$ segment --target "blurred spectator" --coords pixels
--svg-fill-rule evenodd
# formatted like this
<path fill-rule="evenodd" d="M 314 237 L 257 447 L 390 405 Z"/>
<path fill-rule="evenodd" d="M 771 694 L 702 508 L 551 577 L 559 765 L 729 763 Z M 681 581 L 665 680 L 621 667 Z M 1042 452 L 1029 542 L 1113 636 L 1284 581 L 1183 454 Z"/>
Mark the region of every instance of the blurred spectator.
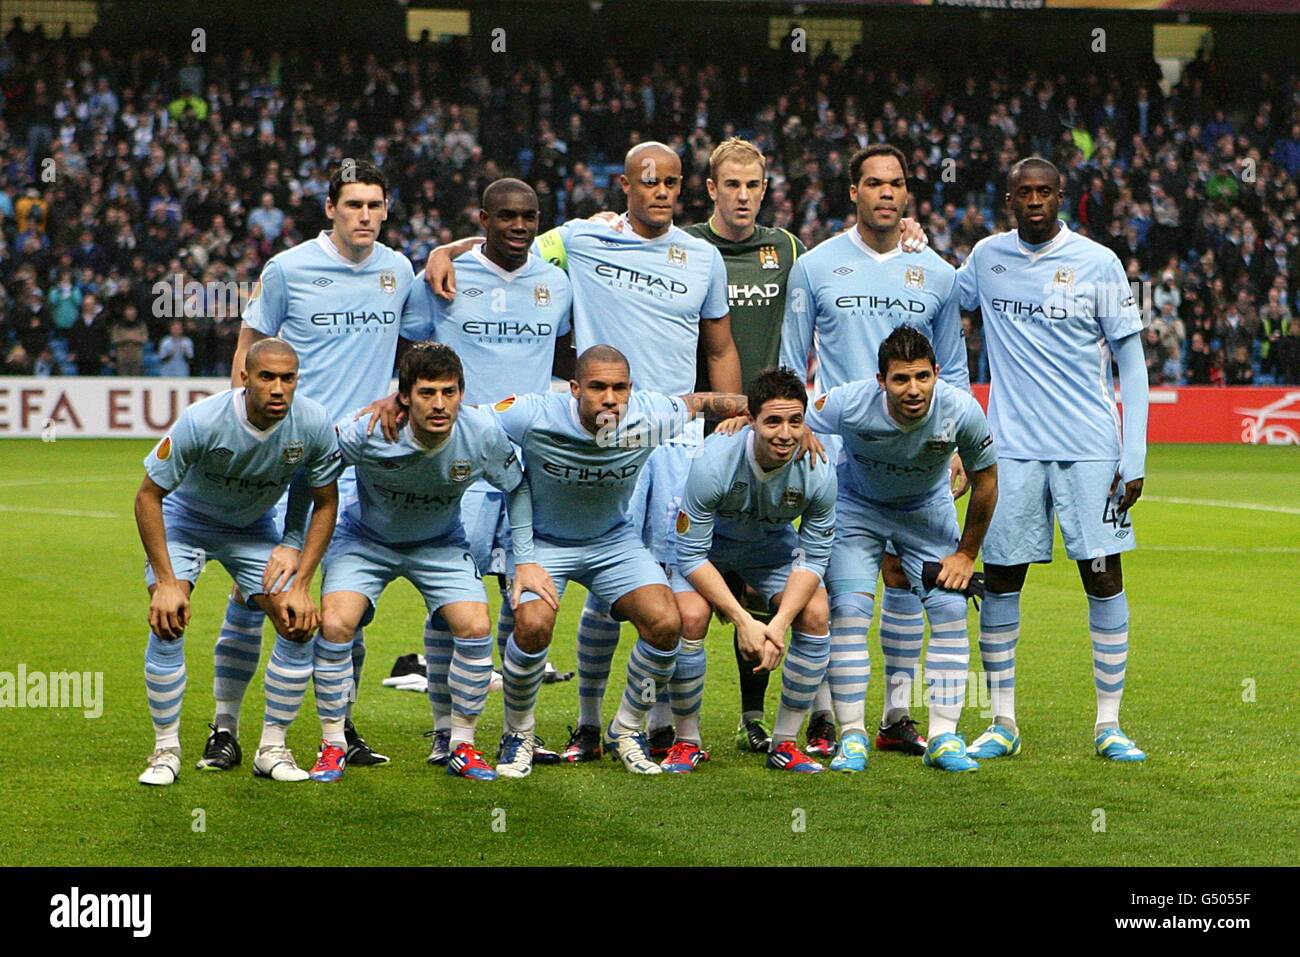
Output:
<path fill-rule="evenodd" d="M 110 334 L 110 341 L 113 351 L 114 368 L 118 376 L 143 376 L 143 359 L 144 349 L 149 337 L 147 324 L 139 317 L 137 307 L 132 303 L 128 302 L 122 306 L 119 316 L 112 323 Z"/>
<path fill-rule="evenodd" d="M 1153 386 L 1162 384 L 1165 360 L 1167 353 L 1161 342 L 1159 331 L 1153 326 L 1149 326 L 1142 332 L 1142 343 L 1149 385 Z"/>
<path fill-rule="evenodd" d="M 1226 384 L 1231 385 L 1254 385 L 1254 371 L 1252 366 L 1248 346 L 1237 346 L 1226 365 L 1224 372 Z"/>
<path fill-rule="evenodd" d="M 1190 385 L 1212 385 L 1212 372 L 1213 356 L 1204 334 L 1198 331 L 1192 334 L 1187 361 L 1186 376 L 1186 382 Z"/>
<path fill-rule="evenodd" d="M 1277 379 L 1280 384 L 1291 385 L 1300 384 L 1300 318 L 1293 318 L 1289 321 L 1286 334 L 1279 339 L 1276 345 L 1276 357 Z"/>
<path fill-rule="evenodd" d="M 184 322 L 175 319 L 171 324 L 169 334 L 159 345 L 158 352 L 160 363 L 160 374 L 164 376 L 185 377 L 190 374 L 190 362 L 194 357 L 194 344 L 185 334 Z"/>
<path fill-rule="evenodd" d="M 109 363 L 110 346 L 108 325 L 101 306 L 94 295 L 86 295 L 83 300 L 79 317 L 67 333 L 68 357 L 75 367 L 78 375 L 87 376 L 100 375 Z"/>

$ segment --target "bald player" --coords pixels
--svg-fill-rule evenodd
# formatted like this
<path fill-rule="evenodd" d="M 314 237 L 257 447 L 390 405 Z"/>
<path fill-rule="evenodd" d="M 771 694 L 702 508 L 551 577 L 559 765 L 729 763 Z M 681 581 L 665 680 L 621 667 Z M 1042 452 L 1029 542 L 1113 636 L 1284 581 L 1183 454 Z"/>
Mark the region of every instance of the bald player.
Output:
<path fill-rule="evenodd" d="M 574 340 L 579 353 L 597 344 L 610 344 L 628 358 L 632 379 L 662 394 L 683 395 L 694 391 L 697 349 L 702 342 L 710 380 L 716 391 L 738 394 L 741 390 L 740 361 L 731 333 L 725 265 L 717 249 L 673 225 L 673 213 L 681 188 L 681 159 L 663 143 L 646 142 L 629 149 L 620 181 L 627 197 L 627 212 L 612 223 L 574 219 L 539 237 L 533 250 L 567 272 L 572 286 Z M 678 437 L 657 448 L 640 474 L 629 504 L 631 524 L 643 530 L 644 539 L 657 562 L 671 562 L 675 548 L 673 527 L 693 450 L 703 441 L 702 422 L 693 423 Z M 589 596 L 578 630 L 580 716 L 564 756 L 569 761 L 593 760 L 601 755 L 602 700 L 620 630 L 606 603 Z M 425 271 L 435 292 L 446 298 L 456 295 L 451 259 L 482 240 L 468 239 L 434 250 Z M 676 679 L 704 672 L 703 643 L 691 643 L 678 654 Z"/>
<path fill-rule="evenodd" d="M 189 597 L 207 560 L 216 559 L 226 569 L 249 604 L 270 616 L 278 634 L 266 674 L 266 706 L 261 743 L 254 761 L 254 774 L 279 781 L 307 780 L 285 744 L 286 730 L 298 713 L 312 669 L 313 637 L 320 615 L 307 589 L 333 531 L 337 508 L 337 478 L 341 459 L 332 422 L 323 406 L 304 396 L 295 397 L 299 371 L 296 351 L 280 339 L 263 339 L 249 348 L 240 376 L 242 385 L 190 405 L 145 460 L 146 473 L 136 497 L 135 514 L 146 556 L 150 633 L 145 660 L 146 691 L 155 732 L 155 748 L 139 781 L 148 785 L 171 785 L 180 775 L 179 723 L 186 681 L 183 638 L 190 616 Z M 299 472 L 305 472 L 313 511 L 295 574 L 285 579 L 270 563 L 272 552 L 291 532 L 303 537 L 307 500 L 295 494 L 283 537 L 272 514 L 278 500 Z"/>

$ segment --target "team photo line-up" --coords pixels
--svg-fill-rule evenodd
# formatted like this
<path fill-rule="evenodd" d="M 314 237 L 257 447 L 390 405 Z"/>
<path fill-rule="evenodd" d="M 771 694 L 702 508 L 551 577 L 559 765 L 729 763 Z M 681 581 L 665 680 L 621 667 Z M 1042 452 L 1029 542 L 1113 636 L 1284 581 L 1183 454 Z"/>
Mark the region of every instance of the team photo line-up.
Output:
<path fill-rule="evenodd" d="M 149 454 L 135 506 L 150 595 L 145 687 L 156 740 L 140 783 L 167 786 L 179 779 L 189 596 L 207 560 L 217 559 L 234 581 L 215 645 L 214 713 L 198 769 L 215 773 L 240 766 L 240 704 L 259 664 L 265 618 L 277 633 L 264 674 L 265 710 L 252 773 L 277 781 L 340 781 L 348 767 L 387 763 L 353 724 L 368 625 L 384 587 L 404 576 L 428 606 L 423 645 L 434 724 L 429 762 L 470 780 L 528 776 L 534 765 L 613 758 L 634 774 L 690 773 L 708 758 L 699 732 L 707 632 L 713 615 L 731 624 L 742 699 L 735 742 L 775 770 L 864 772 L 870 756 L 865 703 L 871 668 L 867 636 L 878 594 L 886 695 L 873 747 L 921 757 L 924 766 L 957 773 L 1022 751 L 1014 698 L 1020 596 L 1029 564 L 1050 562 L 1057 524 L 1086 594 L 1096 696 L 1093 749 L 1102 759 L 1134 763 L 1146 757 L 1118 723 L 1129 644 L 1121 555 L 1136 546 L 1129 511 L 1143 491 L 1148 395 L 1139 312 L 1117 255 L 1059 221 L 1063 179 L 1051 162 L 1030 156 L 1011 168 L 1005 198 L 1017 228 L 979 241 L 959 270 L 944 262 L 909 218 L 906 157 L 885 143 L 858 150 L 849 166 L 855 224 L 809 251 L 790 232 L 756 223 L 767 183 L 765 157 L 750 142 L 731 137 L 710 155 L 711 217 L 684 230 L 672 222 L 682 180 L 680 156 L 656 141 L 633 146 L 620 177 L 628 211 L 569 221 L 538 236 L 538 197 L 524 181 L 499 178 L 482 192 L 480 235 L 435 248 L 419 278 L 407 258 L 376 240 L 389 209 L 386 179 L 370 162 L 346 160 L 332 172 L 325 211 L 332 228 L 269 259 L 243 315 L 230 389 L 188 407 Z M 571 579 L 588 590 L 577 628 L 578 716 L 562 751 L 547 750 L 536 733 L 535 708 L 564 590 Z M 978 646 L 993 722 L 969 744 L 957 731 L 971 665 L 966 601 L 980 598 Z M 981 311 L 992 380 L 987 416 L 970 392 L 960 311 Z M 285 740 L 312 683 L 322 735 L 314 767 L 300 768 Z M 505 721 L 492 766 L 474 738 L 498 666 Z M 622 621 L 637 631 L 613 718 L 602 708 Z M 922 679 L 929 724 L 923 735 L 909 712 L 928 623 Z M 495 659 L 484 575 L 501 584 Z M 780 698 L 772 725 L 763 705 L 770 675 L 779 669 Z M 1123 422 L 1114 398 L 1113 361 L 1123 388 Z M 954 500 L 971 494 L 963 527 Z M 321 568 L 319 605 L 308 589 Z"/>

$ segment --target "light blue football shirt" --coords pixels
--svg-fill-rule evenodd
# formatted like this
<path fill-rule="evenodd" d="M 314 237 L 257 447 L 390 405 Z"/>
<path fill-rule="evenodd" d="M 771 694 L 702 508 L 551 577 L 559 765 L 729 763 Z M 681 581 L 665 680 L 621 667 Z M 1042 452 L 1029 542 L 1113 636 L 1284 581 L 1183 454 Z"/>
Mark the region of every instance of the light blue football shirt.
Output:
<path fill-rule="evenodd" d="M 346 504 L 342 520 L 365 537 L 382 544 L 400 546 L 446 541 L 462 535 L 460 500 L 465 491 L 480 478 L 508 494 L 524 480 L 517 453 L 491 413 L 462 404 L 450 436 L 437 449 L 422 446 L 407 423 L 394 443 L 387 442 L 379 429 L 367 437 L 365 421 L 346 416 L 336 425 L 344 463 L 356 467 L 357 495 Z"/>
<path fill-rule="evenodd" d="M 326 411 L 318 402 L 296 394 L 285 417 L 262 432 L 248 421 L 244 388 L 214 394 L 184 409 L 167 434 L 143 461 L 149 478 L 170 493 L 167 500 L 218 525 L 242 528 L 252 525 L 269 512 L 289 486 L 295 474 L 302 468 L 311 487 L 327 486 L 337 478 L 342 466 L 334 429 Z"/>
<path fill-rule="evenodd" d="M 900 425 L 888 412 L 886 391 L 875 381 L 863 380 L 834 388 L 817 398 L 807 410 L 806 425 L 816 432 L 842 436 L 845 455 L 839 475 L 841 493 L 878 505 L 905 509 L 919 505 L 949 489 L 948 463 L 954 451 L 959 451 L 968 473 L 995 465 L 998 453 L 983 411 L 973 396 L 940 380 L 936 382 L 930 410 L 922 420 L 909 426 Z"/>
<path fill-rule="evenodd" d="M 450 346 L 461 359 L 466 376 L 465 402 L 476 405 L 492 403 L 514 393 L 540 393 L 549 390 L 556 340 L 571 330 L 572 287 L 564 271 L 533 254 L 522 267 L 511 273 L 493 262 L 477 247 L 454 261 L 457 295 L 451 304 L 433 294 L 426 282 L 418 278 L 411 293 L 411 308 L 422 324 L 402 333 L 407 338 L 432 339 Z"/>
<path fill-rule="evenodd" d="M 511 396 L 492 407 L 506 433 L 522 450 L 532 498 L 534 536 L 560 545 L 587 545 L 604 536 L 632 528 L 625 513 L 639 474 L 654 448 L 680 434 L 690 420 L 690 413 L 680 398 L 643 390 L 632 391 L 626 411 L 618 426 L 592 435 L 580 422 L 577 401 L 569 394 L 551 393 Z"/>
<path fill-rule="evenodd" d="M 378 242 L 362 263 L 352 264 L 339 253 L 325 230 L 317 236 L 272 257 L 264 266 L 256 292 L 245 308 L 243 322 L 255 331 L 286 340 L 298 353 L 300 368 L 298 394 L 322 403 L 332 421 L 389 393 L 399 338 L 420 327 L 408 301 L 415 275 L 408 259 Z"/>
<path fill-rule="evenodd" d="M 1118 460 L 1121 453 L 1121 430 L 1111 371 L 1112 345 L 1142 330 L 1141 318 L 1121 263 L 1112 251 L 1062 226 L 1056 237 L 1036 250 L 1024 245 L 1015 230 L 991 236 L 978 242 L 957 275 L 962 308 L 981 310 L 992 381 L 989 398 L 989 420 L 1003 458 L 1037 461 Z"/>
<path fill-rule="evenodd" d="M 782 332 L 781 363 L 802 375 L 807 366 L 809 350 L 814 348 L 818 361 L 815 384 L 818 394 L 855 380 L 876 378 L 880 344 L 898 325 L 913 325 L 932 342 L 942 379 L 958 388 L 969 390 L 968 366 L 961 331 L 955 270 L 929 247 L 917 254 L 903 253 L 901 246 L 883 255 L 868 247 L 854 226 L 814 248 L 796 261 L 790 273 Z"/>
<path fill-rule="evenodd" d="M 835 472 L 824 465 L 813 469 L 810 455 L 765 472 L 754 458 L 754 430 L 748 427 L 733 435 L 715 434 L 706 439 L 698 456 L 692 461 L 676 526 L 677 567 L 686 576 L 703 566 L 714 543 L 743 544 L 757 567 L 797 560 L 799 567 L 824 575 L 834 535 L 837 482 Z M 785 543 L 791 524 L 799 518 L 800 556 L 788 555 Z"/>
<path fill-rule="evenodd" d="M 573 219 L 552 231 L 562 237 L 567 257 L 567 270 L 573 291 L 573 323 L 575 347 L 579 355 L 592 345 L 608 344 L 626 355 L 635 387 L 671 395 L 685 395 L 695 390 L 699 321 L 723 318 L 729 314 L 726 269 L 721 255 L 715 246 L 673 225 L 663 236 L 646 240 L 635 233 L 625 214 L 616 225 Z M 541 256 L 537 241 L 532 250 Z"/>

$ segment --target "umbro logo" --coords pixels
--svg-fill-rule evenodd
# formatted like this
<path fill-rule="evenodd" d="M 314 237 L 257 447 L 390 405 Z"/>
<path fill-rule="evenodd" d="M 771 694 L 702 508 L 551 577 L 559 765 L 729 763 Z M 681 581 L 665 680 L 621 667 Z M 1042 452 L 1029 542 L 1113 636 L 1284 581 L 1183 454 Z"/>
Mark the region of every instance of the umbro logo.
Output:
<path fill-rule="evenodd" d="M 313 285 L 320 287 L 325 287 L 332 284 L 333 280 L 327 277 L 320 277 L 313 281 Z"/>
<path fill-rule="evenodd" d="M 833 270 L 834 274 L 841 276 L 846 276 L 850 274 L 854 271 L 852 267 L 846 266 L 842 266 Z"/>
<path fill-rule="evenodd" d="M 1007 268 L 1001 264 L 997 264 L 992 267 L 991 271 L 995 274 L 1000 274 L 1005 272 Z"/>
<path fill-rule="evenodd" d="M 483 290 L 479 288 L 470 288 L 462 290 L 462 295 L 473 298 L 482 295 Z"/>
<path fill-rule="evenodd" d="M 218 447 L 213 450 L 214 455 L 225 458 L 233 455 L 232 450 L 224 447 Z"/>

